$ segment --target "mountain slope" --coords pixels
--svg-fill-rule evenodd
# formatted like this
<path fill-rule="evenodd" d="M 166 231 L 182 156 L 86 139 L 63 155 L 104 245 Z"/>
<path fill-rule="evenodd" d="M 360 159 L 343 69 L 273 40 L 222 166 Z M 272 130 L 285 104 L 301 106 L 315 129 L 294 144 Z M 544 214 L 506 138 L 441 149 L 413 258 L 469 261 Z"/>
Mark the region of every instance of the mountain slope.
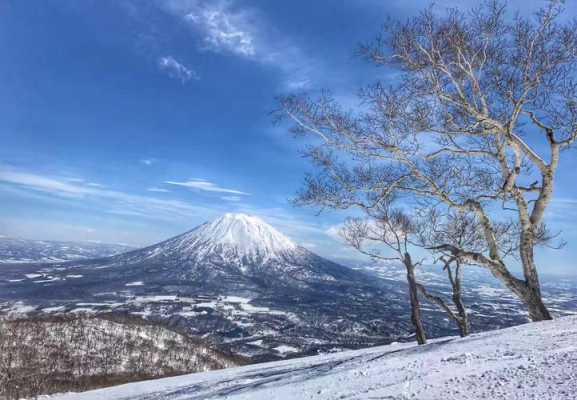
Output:
<path fill-rule="evenodd" d="M 234 399 L 268 400 L 309 399 L 400 399 L 437 400 L 441 399 L 470 400 L 486 399 L 503 400 L 542 399 L 573 400 L 577 389 L 577 317 L 565 317 L 557 320 L 535 323 L 473 335 L 467 338 L 444 338 L 425 346 L 395 345 L 258 365 L 130 384 L 91 392 L 54 396 L 53 400 L 94 400 L 103 398 L 121 400 L 153 399 L 157 400 Z"/>
<path fill-rule="evenodd" d="M 97 313 L 110 312 L 134 315 L 165 324 L 193 335 L 210 337 L 222 350 L 259 360 L 307 354 L 339 348 L 353 348 L 384 343 L 404 337 L 410 332 L 406 302 L 402 287 L 397 284 L 388 284 L 368 275 L 329 261 L 299 246 L 258 218 L 241 214 L 227 214 L 218 219 L 156 245 L 103 259 L 54 264 L 7 266 L 0 269 L 0 313 Z"/>
<path fill-rule="evenodd" d="M 127 267 L 147 265 L 166 265 L 166 277 L 196 281 L 202 281 L 204 288 L 226 286 L 231 277 L 252 286 L 294 286 L 301 287 L 324 281 L 333 281 L 344 278 L 367 279 L 364 275 L 320 257 L 298 245 L 259 218 L 243 214 L 229 214 L 208 223 L 204 224 L 188 232 L 158 244 L 114 257 L 108 262 Z"/>

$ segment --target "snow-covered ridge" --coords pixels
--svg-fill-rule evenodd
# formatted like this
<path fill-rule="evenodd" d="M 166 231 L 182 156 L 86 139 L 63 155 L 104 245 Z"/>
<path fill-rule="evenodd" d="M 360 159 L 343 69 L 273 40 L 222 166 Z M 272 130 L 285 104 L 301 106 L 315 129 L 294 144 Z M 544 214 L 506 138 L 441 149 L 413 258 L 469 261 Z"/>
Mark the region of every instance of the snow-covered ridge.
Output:
<path fill-rule="evenodd" d="M 194 252 L 201 257 L 212 252 L 228 253 L 240 259 L 244 258 L 253 259 L 258 258 L 263 259 L 280 258 L 288 252 L 295 251 L 299 247 L 290 239 L 258 217 L 239 213 L 227 213 L 221 217 L 181 236 L 177 238 L 179 242 L 177 246 L 179 250 Z"/>
<path fill-rule="evenodd" d="M 442 338 L 424 346 L 409 344 L 398 344 L 367 349 L 249 366 L 142 382 L 82 393 L 72 393 L 53 397 L 60 400 L 86 400 L 109 399 L 137 400 L 152 399 L 161 400 L 192 399 L 267 400 L 311 399 L 318 400 L 349 399 L 362 400 L 374 399 L 465 400 L 523 400 L 527 399 L 558 400 L 573 400 L 577 391 L 577 317 L 565 317 L 556 320 L 528 324 L 511 328 L 472 335 L 466 338 Z"/>

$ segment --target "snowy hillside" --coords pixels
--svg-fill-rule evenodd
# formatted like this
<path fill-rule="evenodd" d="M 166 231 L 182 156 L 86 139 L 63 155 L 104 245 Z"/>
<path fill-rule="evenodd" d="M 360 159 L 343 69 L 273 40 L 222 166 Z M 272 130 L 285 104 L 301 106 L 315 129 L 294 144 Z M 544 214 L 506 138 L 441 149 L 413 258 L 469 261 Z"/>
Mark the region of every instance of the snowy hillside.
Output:
<path fill-rule="evenodd" d="M 316 399 L 375 399 L 464 400 L 471 399 L 512 400 L 538 399 L 573 400 L 577 390 L 577 317 L 565 317 L 558 320 L 528 324 L 502 330 L 476 334 L 466 338 L 443 338 L 422 347 L 405 344 L 392 345 L 362 350 L 257 365 L 136 383 L 78 394 L 73 393 L 55 396 L 53 400 L 146 399 L 162 400 L 239 399 L 261 400 Z"/>
<path fill-rule="evenodd" d="M 34 240 L 15 238 L 11 238 L 0 236 L 0 264 L 5 263 L 49 263 L 98 258 L 107 257 L 134 249 L 126 245 L 116 244 L 108 244 L 92 242 L 66 242 L 56 241 Z"/>

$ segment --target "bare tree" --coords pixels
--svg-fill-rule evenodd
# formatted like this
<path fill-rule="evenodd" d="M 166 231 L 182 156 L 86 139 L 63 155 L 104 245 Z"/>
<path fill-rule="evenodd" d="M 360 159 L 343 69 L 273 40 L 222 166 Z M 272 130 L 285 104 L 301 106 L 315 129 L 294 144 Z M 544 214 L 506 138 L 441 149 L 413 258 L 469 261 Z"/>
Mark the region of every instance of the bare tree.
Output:
<path fill-rule="evenodd" d="M 467 336 L 470 332 L 470 325 L 462 293 L 462 273 L 463 261 L 436 248 L 437 242 L 448 243 L 465 248 L 478 247 L 480 243 L 477 224 L 470 216 L 454 213 L 441 219 L 434 209 L 418 216 L 410 217 L 404 212 L 390 208 L 390 198 L 365 211 L 370 219 L 351 218 L 347 220 L 341 232 L 346 242 L 362 253 L 380 261 L 399 261 L 406 267 L 412 314 L 412 320 L 417 332 L 422 331 L 422 335 L 417 334 L 417 338 L 426 336 L 421 321 L 419 294 L 426 300 L 440 308 L 457 326 L 462 337 Z M 443 296 L 433 293 L 416 279 L 416 269 L 422 262 L 415 262 L 411 252 L 418 249 L 426 249 L 439 256 L 435 262 L 441 262 L 451 287 L 452 295 L 452 306 Z M 378 247 L 366 247 L 367 242 L 379 244 L 392 251 L 393 256 L 383 255 Z"/>
<path fill-rule="evenodd" d="M 402 212 L 391 208 L 386 201 L 373 209 L 366 209 L 372 219 L 348 218 L 340 233 L 346 241 L 360 252 L 369 256 L 374 259 L 385 261 L 400 261 L 405 266 L 411 310 L 411 320 L 414 327 L 418 344 L 426 344 L 426 333 L 422 322 L 420 304 L 418 294 L 418 285 L 414 271 L 419 264 L 414 262 L 409 251 L 409 236 L 414 234 L 415 228 L 409 217 Z M 383 245 L 393 252 L 393 256 L 383 255 L 378 248 L 366 247 L 367 242 Z"/>
<path fill-rule="evenodd" d="M 420 293 L 423 297 L 443 310 L 457 325 L 461 338 L 470 334 L 470 325 L 468 315 L 463 301 L 461 285 L 462 277 L 462 265 L 459 259 L 453 257 L 449 258 L 441 257 L 439 260 L 443 262 L 443 268 L 447 273 L 452 290 L 452 299 L 453 303 L 456 308 L 456 313 L 442 297 L 431 293 L 427 290 L 425 286 L 421 284 L 417 284 Z"/>
<path fill-rule="evenodd" d="M 505 5 L 496 1 L 487 3 L 467 13 L 452 9 L 438 16 L 431 7 L 407 22 L 389 22 L 386 31 L 373 43 L 361 47 L 360 55 L 376 65 L 396 68 L 399 73 L 390 85 L 380 82 L 361 90 L 364 111 L 345 111 L 326 93 L 315 99 L 305 95 L 291 95 L 280 98 L 279 116 L 288 116 L 294 123 L 294 133 L 317 136 L 321 142 L 306 152 L 319 168 L 319 175 L 307 177 L 305 188 L 299 197 L 299 203 L 341 208 L 368 205 L 363 199 L 369 199 L 375 204 L 392 194 L 418 201 L 417 206 L 471 212 L 479 225 L 485 245 L 479 250 L 470 250 L 448 243 L 438 245 L 436 250 L 442 250 L 463 261 L 485 267 L 524 302 L 533 321 L 550 319 L 551 315 L 542 300 L 538 271 L 533 253 L 545 229 L 543 217 L 552 197 L 555 178 L 563 152 L 577 140 L 577 84 L 574 79 L 577 62 L 577 22 L 560 23 L 561 3 L 554 0 L 531 18 L 507 17 Z M 519 279 L 510 269 L 513 247 L 524 271 Z M 499 240 L 500 226 L 515 226 L 506 232 L 507 240 Z"/>
<path fill-rule="evenodd" d="M 447 275 L 448 281 L 451 287 L 451 294 L 452 308 L 442 296 L 430 293 L 425 286 L 419 284 L 418 289 L 423 297 L 446 312 L 449 318 L 457 324 L 461 337 L 467 336 L 470 332 L 470 324 L 462 293 L 462 278 L 463 266 L 469 262 L 443 250 L 445 244 L 449 243 L 453 246 L 470 251 L 483 251 L 484 242 L 479 225 L 473 215 L 460 212 L 451 212 L 447 215 L 439 215 L 437 209 L 433 208 L 419 215 L 418 232 L 415 240 L 418 246 L 428 249 L 437 257 L 435 264 L 440 262 Z M 508 237 L 506 234 L 499 237 Z M 438 248 L 441 243 L 441 249 Z"/>

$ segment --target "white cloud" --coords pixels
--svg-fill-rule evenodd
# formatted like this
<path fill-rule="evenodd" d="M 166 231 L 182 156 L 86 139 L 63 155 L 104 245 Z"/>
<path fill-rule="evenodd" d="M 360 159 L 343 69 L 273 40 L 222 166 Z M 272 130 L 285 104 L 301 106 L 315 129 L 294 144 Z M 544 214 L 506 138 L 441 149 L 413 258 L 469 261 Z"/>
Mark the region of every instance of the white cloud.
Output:
<path fill-rule="evenodd" d="M 241 56 L 252 57 L 256 55 L 255 40 L 253 34 L 249 31 L 245 15 L 232 13 L 221 5 L 211 4 L 211 6 L 199 7 L 187 13 L 183 18 L 201 32 L 205 46 L 210 49 L 216 51 L 227 51 Z"/>
<path fill-rule="evenodd" d="M 149 166 L 155 163 L 156 161 L 157 160 L 150 158 L 146 158 L 148 159 L 141 159 L 140 162 L 141 163 L 145 165 Z"/>
<path fill-rule="evenodd" d="M 126 193 L 95 186 L 81 179 L 76 179 L 72 182 L 64 178 L 59 178 L 5 168 L 0 168 L 0 184 L 11 185 L 32 193 L 40 193 L 58 198 L 89 200 L 101 202 L 106 205 L 101 210 L 127 215 L 137 215 L 159 219 L 173 219 L 184 216 L 188 217 L 214 214 L 214 210 L 203 207 L 195 206 L 180 200 L 163 199 Z"/>
<path fill-rule="evenodd" d="M 100 188 L 105 188 L 106 186 L 102 184 L 98 183 L 91 182 L 87 182 L 86 185 L 88 186 Z"/>
<path fill-rule="evenodd" d="M 239 195 L 250 195 L 248 193 L 234 189 L 225 188 L 204 179 L 192 179 L 182 182 L 170 181 L 166 181 L 165 184 L 175 185 L 198 190 L 210 192 L 227 193 Z"/>
<path fill-rule="evenodd" d="M 344 240 L 341 234 L 341 232 L 344 226 L 344 224 L 338 224 L 330 226 L 326 229 L 324 233 L 332 239 L 337 241 L 340 243 L 344 243 Z"/>
<path fill-rule="evenodd" d="M 167 189 L 155 187 L 151 187 L 146 190 L 152 192 L 166 193 L 171 192 Z"/>
<path fill-rule="evenodd" d="M 285 85 L 288 90 L 303 90 L 310 86 L 312 81 L 308 78 L 304 77 L 293 76 L 295 77 L 290 77 L 286 79 Z"/>
<path fill-rule="evenodd" d="M 233 0 L 213 0 L 209 1 L 191 0 L 158 1 L 159 6 L 170 14 L 186 22 L 201 38 L 201 49 L 226 54 L 231 54 L 269 66 L 277 68 L 282 74 L 284 87 L 289 90 L 299 90 L 309 87 L 311 83 L 311 74 L 320 67 L 309 57 L 287 37 L 281 33 L 255 8 L 242 7 Z"/>
<path fill-rule="evenodd" d="M 82 180 L 78 179 L 59 180 L 55 178 L 48 177 L 11 170 L 3 169 L 5 170 L 0 170 L 0 181 L 36 189 L 42 191 L 57 193 L 68 196 L 82 197 L 83 196 L 97 190 L 86 186 Z"/>
<path fill-rule="evenodd" d="M 222 196 L 221 199 L 227 201 L 234 202 L 238 202 L 242 200 L 243 199 L 239 196 Z"/>
<path fill-rule="evenodd" d="M 183 84 L 193 79 L 197 80 L 200 79 L 199 75 L 193 70 L 181 63 L 171 56 L 167 56 L 158 58 L 158 65 L 160 69 L 164 71 L 172 78 L 180 80 Z M 148 160 L 142 160 L 145 161 L 150 161 Z"/>

